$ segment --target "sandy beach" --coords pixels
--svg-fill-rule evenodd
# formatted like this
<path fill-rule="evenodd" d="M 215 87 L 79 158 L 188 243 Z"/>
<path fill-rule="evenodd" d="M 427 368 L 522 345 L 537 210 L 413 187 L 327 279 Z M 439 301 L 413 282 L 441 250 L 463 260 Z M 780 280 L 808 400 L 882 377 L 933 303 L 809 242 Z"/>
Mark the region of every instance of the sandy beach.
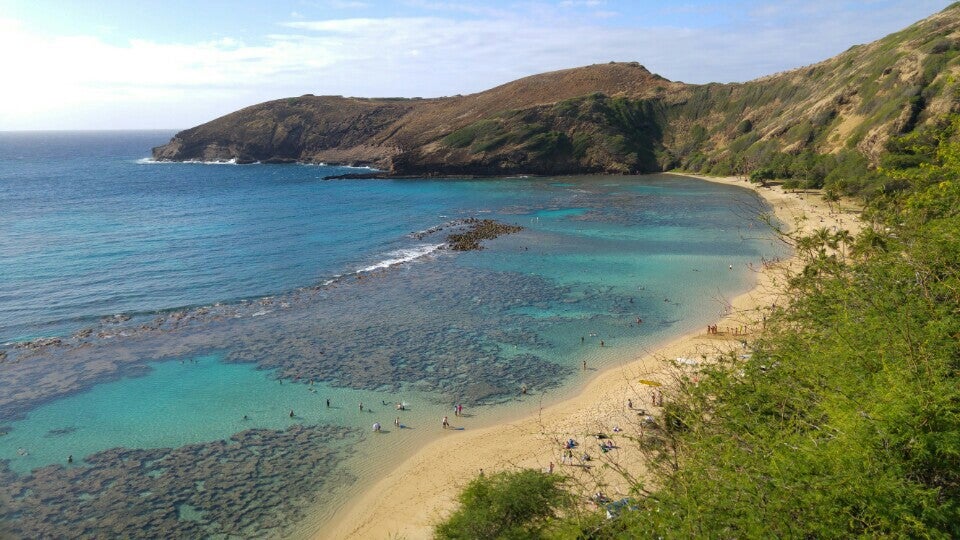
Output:
<path fill-rule="evenodd" d="M 733 299 L 719 300 L 727 315 L 716 322 L 718 334 L 708 334 L 705 328 L 646 351 L 637 351 L 635 360 L 596 374 L 588 369 L 582 376 L 594 378 L 576 396 L 540 410 L 538 414 L 503 424 L 477 429 L 453 431 L 423 448 L 349 504 L 317 537 L 341 539 L 430 538 L 433 525 L 454 509 L 457 493 L 482 470 L 488 473 L 521 468 L 553 469 L 583 486 L 584 496 L 599 490 L 613 500 L 628 494 L 629 481 L 615 469 L 624 469 L 634 478 L 643 478 L 643 459 L 629 438 L 638 434 L 648 413 L 656 416 L 658 408 L 652 402 L 653 382 L 664 382 L 663 392 L 669 400 L 669 379 L 680 369 L 693 369 L 697 364 L 730 350 L 741 350 L 754 332 L 760 330 L 764 313 L 773 303 L 785 303 L 784 278 L 792 270 L 792 259 L 751 267 L 757 276 L 755 288 Z M 860 225 L 855 212 L 845 207 L 840 213 L 835 202 L 831 209 L 818 193 L 788 193 L 779 188 L 759 188 L 739 178 L 711 178 L 685 174 L 713 182 L 753 189 L 767 201 L 787 230 L 810 230 L 834 227 L 856 233 Z M 562 442 L 572 438 L 579 443 L 572 462 L 563 458 Z M 617 448 L 602 453 L 596 433 L 609 434 Z M 591 456 L 589 461 L 581 460 L 585 452 Z"/>

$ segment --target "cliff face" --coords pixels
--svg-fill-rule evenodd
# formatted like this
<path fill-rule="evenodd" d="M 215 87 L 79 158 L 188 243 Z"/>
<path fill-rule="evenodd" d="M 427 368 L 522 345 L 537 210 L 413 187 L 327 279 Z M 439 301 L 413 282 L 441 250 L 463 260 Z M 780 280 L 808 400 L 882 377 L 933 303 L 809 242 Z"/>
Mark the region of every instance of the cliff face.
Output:
<path fill-rule="evenodd" d="M 853 148 L 874 159 L 890 136 L 906 132 L 958 109 L 960 57 L 960 7 L 955 4 L 942 12 L 873 43 L 856 47 L 821 63 L 745 83 L 692 85 L 668 81 L 635 63 L 602 64 L 530 76 L 477 94 L 435 99 L 368 99 L 306 96 L 273 101 L 249 107 L 177 134 L 167 145 L 153 149 L 158 160 L 236 160 L 240 162 L 324 162 L 368 164 L 399 174 L 552 174 L 586 172 L 622 173 L 655 171 L 678 166 L 697 169 L 726 160 L 742 168 L 772 152 L 832 152 Z"/>

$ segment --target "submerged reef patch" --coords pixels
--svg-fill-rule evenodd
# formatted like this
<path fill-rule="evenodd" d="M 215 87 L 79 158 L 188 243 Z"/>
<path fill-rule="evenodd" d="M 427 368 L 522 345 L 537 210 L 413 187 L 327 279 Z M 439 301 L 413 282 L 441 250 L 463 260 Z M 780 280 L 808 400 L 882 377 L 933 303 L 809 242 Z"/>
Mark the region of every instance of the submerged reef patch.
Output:
<path fill-rule="evenodd" d="M 352 477 L 340 466 L 346 455 L 343 444 L 363 435 L 355 430 L 330 425 L 306 426 L 296 425 L 282 431 L 252 429 L 235 434 L 229 439 L 174 448 L 148 449 L 113 448 L 87 457 L 83 466 L 48 465 L 21 477 L 10 470 L 8 460 L 0 461 L 0 520 L 15 538 L 173 538 L 282 536 L 330 486 L 351 483 Z"/>

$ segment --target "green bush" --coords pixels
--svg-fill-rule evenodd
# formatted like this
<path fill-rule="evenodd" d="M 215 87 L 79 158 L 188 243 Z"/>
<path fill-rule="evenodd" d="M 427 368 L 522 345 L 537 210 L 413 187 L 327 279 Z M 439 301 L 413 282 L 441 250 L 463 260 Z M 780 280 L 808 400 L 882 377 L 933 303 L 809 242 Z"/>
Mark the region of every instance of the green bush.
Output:
<path fill-rule="evenodd" d="M 557 515 L 559 510 L 569 504 L 570 496 L 563 487 L 563 477 L 534 470 L 522 470 L 514 472 L 502 472 L 485 477 L 481 476 L 470 482 L 458 497 L 459 508 L 446 520 L 436 527 L 435 534 L 437 539 L 532 539 L 541 538 L 546 528 Z"/>

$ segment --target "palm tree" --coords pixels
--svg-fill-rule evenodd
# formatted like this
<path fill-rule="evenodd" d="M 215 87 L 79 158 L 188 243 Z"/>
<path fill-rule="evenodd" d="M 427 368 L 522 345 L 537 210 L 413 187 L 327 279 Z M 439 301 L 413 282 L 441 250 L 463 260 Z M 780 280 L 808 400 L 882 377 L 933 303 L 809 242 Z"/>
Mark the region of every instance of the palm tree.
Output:
<path fill-rule="evenodd" d="M 839 202 L 840 200 L 840 194 L 836 190 L 831 188 L 826 191 L 823 196 L 824 200 L 828 202 L 828 207 L 832 213 L 833 212 L 832 203 L 837 203 L 837 211 L 839 214 L 840 208 Z"/>
<path fill-rule="evenodd" d="M 834 236 L 829 229 L 825 227 L 822 227 L 815 230 L 812 235 L 821 254 L 825 254 L 827 248 L 836 249 L 837 245 Z"/>
<path fill-rule="evenodd" d="M 834 243 L 842 246 L 842 255 L 845 260 L 846 257 L 846 249 L 849 244 L 853 239 L 853 237 L 848 230 L 842 229 L 833 234 L 833 239 Z"/>

